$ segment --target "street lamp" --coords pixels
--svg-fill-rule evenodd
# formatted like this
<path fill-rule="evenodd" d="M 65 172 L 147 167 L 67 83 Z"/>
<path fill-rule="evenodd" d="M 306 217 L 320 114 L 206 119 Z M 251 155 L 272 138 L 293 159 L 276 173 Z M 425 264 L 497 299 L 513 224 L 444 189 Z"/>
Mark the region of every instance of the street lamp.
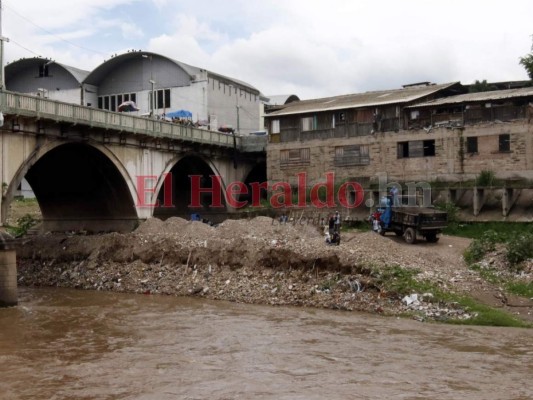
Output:
<path fill-rule="evenodd" d="M 151 85 L 150 103 L 151 107 L 151 117 L 155 119 L 155 81 L 153 78 L 152 56 L 153 55 L 144 55 L 143 53 L 142 57 L 150 60 L 150 77 L 149 82 Z"/>
<path fill-rule="evenodd" d="M 237 88 L 235 87 L 236 106 L 237 127 L 237 133 L 240 134 L 240 111 L 239 113 L 240 108 L 239 103 L 239 99 L 237 93 Z M 229 85 L 230 91 L 231 91 L 234 86 L 231 84 Z"/>

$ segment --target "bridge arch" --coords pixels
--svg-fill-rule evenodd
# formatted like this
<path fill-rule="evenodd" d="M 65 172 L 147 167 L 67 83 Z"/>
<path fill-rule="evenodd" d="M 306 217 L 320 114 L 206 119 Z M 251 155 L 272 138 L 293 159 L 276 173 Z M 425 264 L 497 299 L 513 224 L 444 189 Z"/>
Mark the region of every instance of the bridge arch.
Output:
<path fill-rule="evenodd" d="M 254 202 L 268 199 L 268 190 L 262 189 L 258 191 L 257 190 L 252 188 L 252 184 L 267 184 L 266 161 L 261 161 L 251 167 L 245 176 L 243 183 L 245 184 L 247 189 L 247 193 L 239 195 L 239 201 L 245 201 L 248 206 L 252 206 Z M 253 198 L 257 195 L 259 198 L 257 199 Z M 256 192 L 258 193 L 254 193 L 254 189 Z"/>
<path fill-rule="evenodd" d="M 11 182 L 6 193 L 6 201 L 3 205 L 6 211 L 20 182 L 25 176 L 34 192 L 41 209 L 44 230 L 87 230 L 91 231 L 130 230 L 136 225 L 138 217 L 135 205 L 136 189 L 127 171 L 111 152 L 103 146 L 79 142 L 49 142 L 32 153 L 18 170 Z"/>
<path fill-rule="evenodd" d="M 198 213 L 203 216 L 216 220 L 223 219 L 227 211 L 227 206 L 225 195 L 226 183 L 223 175 L 214 162 L 197 153 L 180 154 L 168 162 L 162 174 L 159 178 L 154 193 L 152 203 L 158 202 L 159 206 L 154 208 L 153 216 L 164 219 L 173 216 L 178 216 L 186 218 L 192 213 Z M 221 194 L 221 203 L 222 207 L 212 207 L 213 203 L 213 196 L 208 193 L 201 194 L 200 199 L 201 207 L 190 207 L 191 199 L 191 175 L 200 175 L 200 186 L 205 189 L 213 189 L 211 176 L 216 176 L 220 178 Z M 168 197 L 171 192 L 172 206 L 167 208 L 164 204 L 170 202 Z"/>

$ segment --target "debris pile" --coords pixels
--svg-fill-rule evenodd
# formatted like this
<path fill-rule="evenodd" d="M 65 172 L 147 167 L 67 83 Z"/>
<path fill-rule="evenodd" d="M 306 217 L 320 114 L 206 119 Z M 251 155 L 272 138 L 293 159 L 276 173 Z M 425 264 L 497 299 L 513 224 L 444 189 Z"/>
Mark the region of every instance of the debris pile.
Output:
<path fill-rule="evenodd" d="M 141 224 L 134 232 L 127 234 L 110 233 L 98 235 L 48 234 L 25 238 L 19 247 L 19 284 L 30 286 L 52 286 L 140 293 L 188 296 L 193 295 L 207 298 L 259 304 L 308 306 L 347 310 L 359 310 L 396 315 L 411 311 L 421 319 L 440 319 L 450 317 L 468 317 L 468 313 L 449 304 L 436 304 L 421 298 L 406 305 L 397 294 L 388 292 L 376 282 L 372 272 L 377 268 L 386 267 L 410 268 L 423 271 L 424 277 L 431 277 L 435 282 L 447 286 L 459 270 L 465 271 L 464 263 L 458 254 L 451 255 L 446 245 L 427 244 L 422 250 L 427 252 L 426 256 L 420 254 L 421 247 L 408 246 L 392 237 L 382 237 L 372 232 L 355 232 L 344 235 L 340 246 L 325 245 L 322 228 L 311 224 L 285 223 L 266 217 L 257 217 L 249 220 L 227 220 L 216 227 L 197 221 L 188 221 L 181 218 L 170 218 L 164 221 L 153 218 Z"/>

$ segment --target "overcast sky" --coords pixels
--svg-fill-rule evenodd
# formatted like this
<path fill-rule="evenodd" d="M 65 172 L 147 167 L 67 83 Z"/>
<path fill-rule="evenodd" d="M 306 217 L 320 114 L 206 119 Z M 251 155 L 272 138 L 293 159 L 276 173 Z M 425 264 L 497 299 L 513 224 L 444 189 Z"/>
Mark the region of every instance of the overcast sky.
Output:
<path fill-rule="evenodd" d="M 92 70 L 114 54 L 120 54 L 130 49 L 153 51 L 183 62 L 248 82 L 266 95 L 296 94 L 303 99 L 401 87 L 405 84 L 423 81 L 439 83 L 458 81 L 466 84 L 485 79 L 489 81 L 524 80 L 528 78 L 518 59 L 531 51 L 533 28 L 533 0 L 492 1 L 462 0 L 433 1 L 429 0 L 363 0 L 194 0 L 2 0 L 2 34 L 11 40 L 5 44 L 5 62 L 39 55 L 69 65 L 88 70 Z"/>

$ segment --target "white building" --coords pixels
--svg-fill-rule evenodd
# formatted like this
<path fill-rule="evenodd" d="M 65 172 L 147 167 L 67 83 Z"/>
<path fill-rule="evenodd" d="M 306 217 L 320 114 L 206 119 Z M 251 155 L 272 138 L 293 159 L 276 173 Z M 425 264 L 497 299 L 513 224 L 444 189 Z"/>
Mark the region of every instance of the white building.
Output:
<path fill-rule="evenodd" d="M 141 51 L 132 51 L 113 57 L 90 72 L 67 66 L 48 59 L 39 58 L 23 59 L 7 64 L 5 71 L 7 90 L 41 96 L 52 99 L 118 112 L 118 106 L 125 101 L 134 101 L 139 109 L 135 115 L 151 115 L 152 109 L 155 115 L 162 116 L 173 111 L 184 110 L 192 113 L 191 121 L 208 125 L 213 130 L 225 127 L 243 134 L 256 131 L 263 128 L 260 118 L 261 103 L 259 90 L 247 83 L 200 68 L 188 65 L 159 54 Z M 151 101 L 152 93 L 155 100 L 153 106 Z"/>

